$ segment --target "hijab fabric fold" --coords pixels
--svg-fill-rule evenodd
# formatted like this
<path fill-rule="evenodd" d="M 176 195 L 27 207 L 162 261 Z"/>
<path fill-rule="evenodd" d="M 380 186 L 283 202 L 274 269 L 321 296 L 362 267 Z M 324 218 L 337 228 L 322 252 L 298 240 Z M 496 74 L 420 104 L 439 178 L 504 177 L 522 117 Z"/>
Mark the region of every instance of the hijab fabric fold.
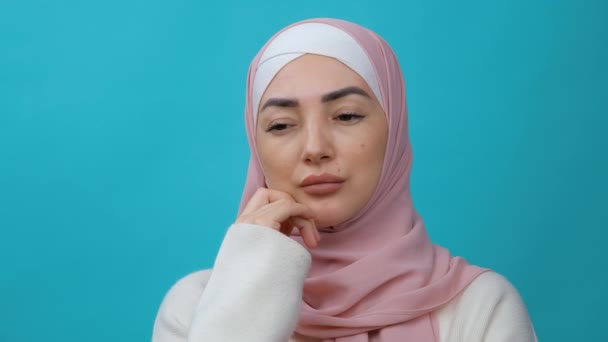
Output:
<path fill-rule="evenodd" d="M 314 53 L 336 58 L 359 74 L 370 86 L 386 114 L 389 130 L 382 173 L 377 189 L 364 209 L 356 216 L 332 228 L 319 229 L 323 237 L 318 248 L 310 250 L 313 261 L 305 282 L 299 321 L 295 331 L 301 335 L 319 338 L 326 342 L 355 342 L 438 341 L 439 337 L 434 312 L 455 297 L 479 275 L 486 270 L 469 264 L 461 257 L 452 257 L 448 250 L 431 243 L 422 220 L 415 210 L 411 199 L 409 179 L 412 161 L 412 153 L 408 135 L 407 113 L 403 75 L 394 52 L 382 38 L 370 30 L 350 22 L 334 19 L 310 19 L 293 24 L 276 33 L 258 53 L 250 65 L 248 76 L 245 118 L 251 154 L 246 182 L 241 203 L 241 211 L 258 187 L 266 187 L 255 144 L 255 117 L 261 96 L 276 73 L 290 61 L 305 53 Z M 307 39 L 283 39 L 296 31 Z M 319 34 L 318 29 L 325 25 L 330 34 Z M 293 236 L 296 241 L 302 242 L 300 236 Z M 359 51 L 353 52 L 353 43 Z M 334 46 L 326 49 L 318 46 Z"/>

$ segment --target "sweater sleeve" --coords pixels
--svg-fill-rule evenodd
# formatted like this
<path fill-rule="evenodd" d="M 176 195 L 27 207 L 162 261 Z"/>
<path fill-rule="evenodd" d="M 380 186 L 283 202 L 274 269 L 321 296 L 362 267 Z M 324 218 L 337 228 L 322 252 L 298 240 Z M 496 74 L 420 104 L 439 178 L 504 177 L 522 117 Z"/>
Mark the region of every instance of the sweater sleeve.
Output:
<path fill-rule="evenodd" d="M 235 224 L 228 230 L 218 254 L 212 271 L 196 272 L 178 281 L 165 296 L 157 315 L 152 338 L 153 342 L 261 341 L 268 342 L 286 342 L 292 334 L 297 323 L 302 294 L 303 283 L 311 262 L 311 256 L 303 246 L 281 233 L 269 228 L 247 224 Z"/>
<path fill-rule="evenodd" d="M 440 309 L 437 315 L 440 331 L 441 341 L 494 342 L 536 342 L 537 339 L 528 312 L 518 292 L 506 278 L 494 272 L 485 272 L 475 279 L 463 292 L 444 308 Z"/>

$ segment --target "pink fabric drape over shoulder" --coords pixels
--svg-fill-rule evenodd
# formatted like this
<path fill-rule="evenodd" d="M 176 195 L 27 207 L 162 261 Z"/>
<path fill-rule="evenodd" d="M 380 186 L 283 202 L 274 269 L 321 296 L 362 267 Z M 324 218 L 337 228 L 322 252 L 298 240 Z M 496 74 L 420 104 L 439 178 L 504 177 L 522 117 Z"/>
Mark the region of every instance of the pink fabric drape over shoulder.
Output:
<path fill-rule="evenodd" d="M 311 22 L 324 23 L 341 29 L 355 39 L 367 55 L 373 66 L 382 97 L 380 101 L 387 115 L 389 131 L 382 174 L 378 187 L 366 207 L 355 217 L 331 229 L 323 229 L 320 246 L 310 251 L 314 262 L 305 281 L 300 319 L 296 331 L 302 335 L 320 338 L 325 341 L 350 342 L 379 341 L 383 342 L 406 341 L 438 341 L 437 326 L 432 313 L 455 297 L 476 277 L 485 270 L 468 264 L 464 259 L 451 256 L 447 249 L 431 244 L 422 220 L 413 207 L 409 180 L 412 161 L 412 153 L 408 135 L 407 112 L 403 76 L 393 51 L 383 39 L 371 31 L 353 23 L 334 19 L 311 19 L 294 24 L 277 33 L 262 49 L 254 59 L 249 68 L 245 116 L 251 156 L 241 207 L 249 200 L 257 188 L 265 186 L 264 176 L 260 166 L 254 138 L 255 131 L 252 104 L 252 87 L 260 57 L 270 42 L 289 27 Z M 297 240 L 301 242 L 300 236 L 293 236 Z"/>

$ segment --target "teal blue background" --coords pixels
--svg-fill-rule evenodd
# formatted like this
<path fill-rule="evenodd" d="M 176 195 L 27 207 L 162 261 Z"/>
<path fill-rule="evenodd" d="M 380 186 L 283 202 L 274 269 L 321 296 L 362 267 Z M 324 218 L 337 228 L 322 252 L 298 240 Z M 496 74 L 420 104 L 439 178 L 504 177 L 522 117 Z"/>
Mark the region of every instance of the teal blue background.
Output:
<path fill-rule="evenodd" d="M 414 200 L 434 241 L 471 260 L 506 275 L 521 292 L 542 341 L 608 341 L 605 323 L 608 302 L 607 201 L 608 54 L 608 1 L 545 0 L 475 1 L 212 1 L 62 1 L 2 0 L 0 12 L 0 341 L 149 341 L 153 323 L 162 296 L 178 278 L 194 270 L 210 267 L 227 226 L 234 220 L 246 171 L 248 149 L 243 126 L 244 89 L 247 67 L 254 54 L 275 31 L 292 22 L 311 17 L 340 17 L 368 26 L 386 38 L 397 53 L 406 77 L 412 142 L 415 154 L 412 181 Z"/>

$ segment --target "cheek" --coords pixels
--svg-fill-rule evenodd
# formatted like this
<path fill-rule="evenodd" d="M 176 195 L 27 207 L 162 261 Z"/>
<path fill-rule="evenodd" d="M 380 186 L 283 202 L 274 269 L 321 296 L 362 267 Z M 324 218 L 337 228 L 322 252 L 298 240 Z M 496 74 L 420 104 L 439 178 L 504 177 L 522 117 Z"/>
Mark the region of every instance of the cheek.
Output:
<path fill-rule="evenodd" d="M 261 166 L 263 170 L 268 186 L 276 189 L 281 187 L 281 185 L 289 182 L 292 174 L 294 162 L 293 161 L 294 151 L 289 145 L 281 144 L 272 144 L 261 142 L 263 143 L 258 142 L 258 152 L 260 159 Z"/>
<path fill-rule="evenodd" d="M 358 149 L 360 161 L 363 165 L 367 165 L 368 175 L 373 179 L 374 183 L 379 178 L 383 165 L 386 146 L 386 135 L 376 135 L 368 134 L 358 145 Z M 370 129 L 369 131 L 373 132 L 374 130 Z"/>
<path fill-rule="evenodd" d="M 383 136 L 374 136 L 369 134 L 365 134 L 360 138 L 358 139 L 358 143 L 352 145 L 359 147 L 351 151 L 351 153 L 355 154 L 357 159 L 370 163 L 376 164 L 378 163 L 382 164 L 384 157 L 384 153 L 386 142 Z"/>

